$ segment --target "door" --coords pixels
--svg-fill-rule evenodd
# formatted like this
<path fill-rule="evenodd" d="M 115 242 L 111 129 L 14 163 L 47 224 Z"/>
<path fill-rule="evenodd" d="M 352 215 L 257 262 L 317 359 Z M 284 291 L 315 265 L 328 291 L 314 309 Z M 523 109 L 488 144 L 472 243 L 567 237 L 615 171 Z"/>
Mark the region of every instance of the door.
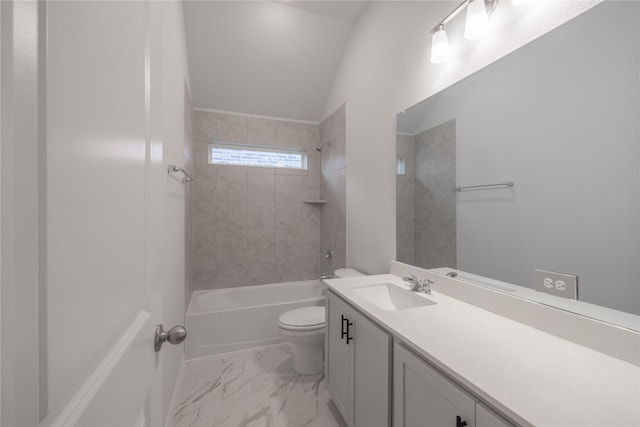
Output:
<path fill-rule="evenodd" d="M 2 322 L 4 342 L 6 295 L 18 306 L 35 307 L 35 318 L 27 327 L 14 321 L 16 341 L 29 342 L 34 348 L 34 359 L 17 350 L 2 346 L 2 425 L 35 425 L 33 417 L 43 425 L 163 425 L 183 354 L 183 347 L 166 344 L 160 353 L 153 352 L 153 331 L 158 322 L 167 328 L 184 322 L 185 299 L 184 234 L 184 186 L 179 177 L 167 174 L 167 164 L 183 164 L 185 57 L 181 4 L 170 2 L 23 2 L 2 2 L 2 54 L 5 59 L 7 10 L 12 14 L 12 60 L 30 62 L 36 75 L 24 91 L 32 106 L 4 96 L 8 84 L 12 89 L 25 84 L 22 68 L 2 62 L 2 187 Z M 23 122 L 35 122 L 36 137 L 18 140 L 19 132 L 5 139 L 6 117 L 16 130 L 29 129 Z M 5 279 L 5 265 L 16 270 L 18 261 L 35 264 L 35 278 L 17 275 Z M 36 380 L 27 391 L 5 363 L 7 357 L 19 371 L 33 372 Z M 27 169 L 4 169 L 9 160 Z M 30 295 L 15 289 L 33 289 Z M 5 78 L 7 69 L 14 79 Z"/>
<path fill-rule="evenodd" d="M 353 340 L 353 388 L 352 394 L 353 408 L 353 424 L 357 427 L 387 427 L 391 425 L 390 410 L 390 388 L 391 337 L 384 331 L 364 316 L 352 309 L 349 318 L 354 325 Z"/>
<path fill-rule="evenodd" d="M 463 425 L 470 427 L 475 427 L 475 399 L 463 391 L 435 370 L 429 365 L 399 344 L 394 344 L 394 427 L 459 427 Z"/>
<path fill-rule="evenodd" d="M 494 412 L 482 403 L 478 402 L 476 405 L 476 427 L 512 427 L 512 425 Z"/>
<path fill-rule="evenodd" d="M 326 299 L 327 331 L 325 338 L 325 361 L 326 367 L 325 371 L 327 386 L 337 406 L 345 420 L 351 425 L 351 419 L 350 382 L 352 377 L 350 352 L 351 342 L 347 344 L 346 338 L 353 336 L 347 332 L 349 312 L 349 306 L 331 292 L 327 290 Z"/>

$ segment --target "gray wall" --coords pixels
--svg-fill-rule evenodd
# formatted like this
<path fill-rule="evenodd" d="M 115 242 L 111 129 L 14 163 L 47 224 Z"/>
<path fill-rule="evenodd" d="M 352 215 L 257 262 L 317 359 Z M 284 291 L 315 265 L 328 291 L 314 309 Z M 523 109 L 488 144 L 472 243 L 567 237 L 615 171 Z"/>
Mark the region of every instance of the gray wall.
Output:
<path fill-rule="evenodd" d="M 320 206 L 302 201 L 320 199 L 320 154 L 315 149 L 319 144 L 319 125 L 194 110 L 194 163 L 195 167 L 194 198 L 194 259 L 195 289 L 199 290 L 313 279 L 319 275 L 320 245 Z M 214 165 L 208 165 L 208 144 L 212 141 L 246 143 L 273 146 L 305 148 L 308 154 L 308 170 L 303 171 L 267 168 Z"/>
<path fill-rule="evenodd" d="M 415 176 L 414 161 L 414 136 L 405 134 L 396 134 L 396 158 L 405 160 L 405 175 L 396 175 L 396 212 L 397 260 L 408 264 L 415 265 L 414 246 L 414 180 Z"/>
<path fill-rule="evenodd" d="M 346 266 L 346 117 L 346 105 L 342 105 L 319 125 L 320 143 L 331 142 L 330 146 L 323 148 L 321 159 L 321 197 L 328 202 L 320 207 L 320 224 L 321 234 L 320 238 L 321 250 L 320 268 L 322 274 L 329 274 L 336 270 Z M 333 258 L 327 260 L 323 255 L 329 251 L 333 252 Z"/>
<path fill-rule="evenodd" d="M 455 269 L 457 265 L 456 246 L 456 197 L 454 192 L 456 176 L 456 138 L 455 120 L 453 120 L 423 132 L 414 136 L 414 164 L 415 168 L 414 191 L 414 243 L 415 265 L 424 268 L 451 267 Z"/>
<path fill-rule="evenodd" d="M 458 267 L 462 270 L 526 286 L 533 286 L 533 268 L 577 274 L 580 280 L 579 299 L 631 312 L 640 313 L 639 282 L 640 237 L 638 196 L 640 192 L 639 161 L 639 39 L 637 2 L 605 2 L 572 21 L 430 99 L 431 109 L 420 129 L 427 129 L 455 118 L 457 125 L 457 185 L 464 186 L 515 180 L 514 189 L 465 192 L 458 195 Z"/>
<path fill-rule="evenodd" d="M 396 185 L 397 239 L 397 257 L 399 261 L 425 268 L 449 267 L 456 268 L 457 264 L 456 243 L 456 198 L 454 190 L 456 177 L 455 140 L 455 122 L 453 120 L 413 136 L 404 134 L 397 134 L 397 159 L 405 159 L 405 175 L 397 175 Z"/>

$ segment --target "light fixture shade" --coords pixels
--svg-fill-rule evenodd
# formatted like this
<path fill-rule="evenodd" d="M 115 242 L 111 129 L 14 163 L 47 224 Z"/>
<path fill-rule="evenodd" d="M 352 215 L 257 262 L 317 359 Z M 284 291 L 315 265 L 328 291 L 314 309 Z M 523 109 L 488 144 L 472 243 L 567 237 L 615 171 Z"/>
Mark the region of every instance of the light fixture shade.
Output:
<path fill-rule="evenodd" d="M 467 7 L 465 30 L 464 37 L 467 39 L 475 39 L 480 37 L 485 34 L 488 28 L 488 16 L 484 0 L 472 0 Z"/>
<path fill-rule="evenodd" d="M 449 55 L 450 48 L 446 31 L 442 27 L 439 30 L 433 33 L 432 39 L 431 58 L 431 62 L 436 64 L 441 63 L 447 60 Z"/>
<path fill-rule="evenodd" d="M 532 2 L 532 0 L 512 0 L 513 5 L 516 6 L 520 6 L 525 5 Z"/>

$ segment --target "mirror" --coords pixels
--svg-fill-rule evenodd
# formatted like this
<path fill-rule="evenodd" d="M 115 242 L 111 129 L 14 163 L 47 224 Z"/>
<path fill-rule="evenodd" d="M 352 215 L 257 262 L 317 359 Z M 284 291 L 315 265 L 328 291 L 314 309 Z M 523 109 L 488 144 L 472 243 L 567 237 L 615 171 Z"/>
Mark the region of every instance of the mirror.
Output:
<path fill-rule="evenodd" d="M 640 108 L 639 29 L 640 14 L 638 2 L 604 2 L 483 69 L 397 115 L 397 260 L 424 268 L 448 267 L 527 288 L 534 288 L 534 268 L 578 276 L 578 301 L 640 315 L 640 185 L 639 126 Z M 560 307 L 582 304 L 554 296 Z M 490 185 L 501 185 L 454 190 L 458 187 Z"/>

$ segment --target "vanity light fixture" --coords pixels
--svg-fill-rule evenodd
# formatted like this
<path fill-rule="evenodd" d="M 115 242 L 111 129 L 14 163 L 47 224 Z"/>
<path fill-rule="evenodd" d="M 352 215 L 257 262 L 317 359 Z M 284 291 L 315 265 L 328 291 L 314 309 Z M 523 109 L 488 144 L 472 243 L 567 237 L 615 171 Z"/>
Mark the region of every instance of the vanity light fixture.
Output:
<path fill-rule="evenodd" d="M 467 9 L 464 35 L 465 39 L 475 39 L 480 37 L 485 34 L 488 29 L 488 15 L 484 0 L 473 0 L 468 4 Z"/>
<path fill-rule="evenodd" d="M 433 63 L 442 63 L 448 59 L 450 49 L 447 34 L 444 28 L 444 24 L 440 24 L 435 32 L 433 32 L 432 40 L 431 61 Z"/>
<path fill-rule="evenodd" d="M 445 62 L 448 58 L 450 49 L 447 34 L 444 28 L 445 25 L 466 8 L 467 12 L 464 35 L 466 39 L 472 39 L 477 38 L 484 34 L 488 28 L 488 17 L 496 7 L 498 0 L 466 0 L 461 3 L 451 12 L 431 31 L 432 35 L 431 63 L 437 63 Z M 515 1 L 527 1 L 525 0 L 512 0 Z"/>

